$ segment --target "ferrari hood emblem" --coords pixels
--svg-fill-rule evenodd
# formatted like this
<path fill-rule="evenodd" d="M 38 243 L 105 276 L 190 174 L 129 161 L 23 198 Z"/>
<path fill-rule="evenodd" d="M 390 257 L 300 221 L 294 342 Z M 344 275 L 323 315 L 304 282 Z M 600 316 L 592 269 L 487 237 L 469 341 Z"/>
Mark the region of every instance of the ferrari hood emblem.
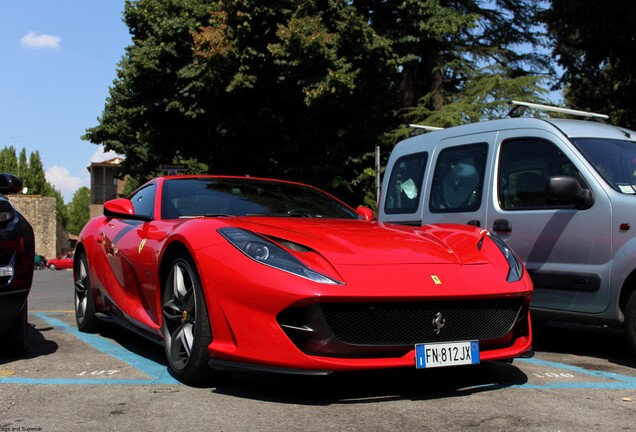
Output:
<path fill-rule="evenodd" d="M 433 281 L 435 285 L 441 285 L 442 283 L 438 276 L 436 275 L 432 275 L 430 276 Z"/>

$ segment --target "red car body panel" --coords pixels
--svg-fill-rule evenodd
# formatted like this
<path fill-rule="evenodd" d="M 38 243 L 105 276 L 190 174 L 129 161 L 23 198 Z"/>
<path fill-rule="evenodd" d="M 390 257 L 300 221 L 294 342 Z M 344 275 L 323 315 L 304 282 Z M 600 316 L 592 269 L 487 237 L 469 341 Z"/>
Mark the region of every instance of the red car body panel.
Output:
<path fill-rule="evenodd" d="M 89 221 L 81 232 L 78 247 L 86 252 L 90 279 L 97 311 L 118 316 L 137 328 L 160 339 L 162 320 L 161 290 L 166 251 L 177 244 L 188 251 L 195 263 L 200 277 L 213 335 L 209 350 L 212 361 L 309 371 L 339 371 L 374 368 L 415 367 L 414 347 L 396 355 L 362 357 L 358 356 L 318 355 L 304 352 L 280 325 L 279 318 L 288 309 L 308 307 L 315 303 L 403 302 L 407 303 L 447 300 L 520 299 L 522 314 L 514 337 L 499 346 L 481 348 L 481 360 L 508 359 L 522 355 L 531 349 L 532 336 L 528 309 L 532 294 L 532 284 L 526 271 L 517 282 L 506 282 L 508 262 L 493 241 L 483 241 L 486 232 L 472 226 L 448 225 L 409 227 L 352 219 L 295 218 L 247 216 L 231 217 L 199 217 L 161 220 L 162 183 L 175 177 L 156 178 L 155 219 L 150 221 L 126 220 L 102 216 Z M 217 229 L 234 227 L 250 231 L 266 238 L 303 245 L 309 252 L 290 252 L 307 266 L 341 283 L 329 285 L 315 282 L 252 260 L 225 239 Z"/>

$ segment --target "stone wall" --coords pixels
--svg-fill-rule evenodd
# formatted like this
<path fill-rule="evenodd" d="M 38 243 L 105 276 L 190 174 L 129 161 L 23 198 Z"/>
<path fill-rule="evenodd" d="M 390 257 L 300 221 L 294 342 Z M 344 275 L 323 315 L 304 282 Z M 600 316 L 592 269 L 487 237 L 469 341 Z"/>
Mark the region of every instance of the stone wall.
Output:
<path fill-rule="evenodd" d="M 68 237 L 57 217 L 56 204 L 55 198 L 35 195 L 10 195 L 8 197 L 16 209 L 29 221 L 33 228 L 35 237 L 35 249 L 37 253 L 46 257 L 46 259 L 55 257 L 71 249 Z"/>

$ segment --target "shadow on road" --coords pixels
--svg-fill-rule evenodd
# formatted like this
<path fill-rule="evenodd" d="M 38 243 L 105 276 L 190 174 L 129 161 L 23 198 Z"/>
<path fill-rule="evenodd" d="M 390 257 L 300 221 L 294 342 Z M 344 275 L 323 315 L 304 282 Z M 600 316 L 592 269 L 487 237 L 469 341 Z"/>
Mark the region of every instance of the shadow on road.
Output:
<path fill-rule="evenodd" d="M 225 379 L 212 390 L 216 393 L 245 398 L 281 403 L 290 403 L 310 405 L 321 405 L 383 402 L 393 400 L 422 400 L 465 396 L 526 383 L 529 379 L 522 371 L 513 365 L 497 362 L 489 362 L 480 365 L 426 370 L 402 369 L 339 373 L 321 377 L 276 376 L 268 375 L 235 375 Z"/>
<path fill-rule="evenodd" d="M 5 354 L 0 350 L 0 365 L 20 359 L 31 359 L 51 354 L 57 351 L 59 346 L 55 341 L 46 339 L 45 334 L 55 328 L 51 327 L 39 327 L 32 323 L 28 323 L 27 334 L 29 342 L 29 349 L 25 355 L 17 357 L 15 356 L 9 356 Z"/>
<path fill-rule="evenodd" d="M 542 352 L 568 354 L 589 357 L 607 361 L 616 365 L 636 368 L 636 356 L 630 351 L 627 339 L 622 329 L 613 327 L 580 325 L 566 323 L 548 322 L 533 326 L 533 344 L 536 352 Z M 595 364 L 596 369 L 600 366 Z"/>

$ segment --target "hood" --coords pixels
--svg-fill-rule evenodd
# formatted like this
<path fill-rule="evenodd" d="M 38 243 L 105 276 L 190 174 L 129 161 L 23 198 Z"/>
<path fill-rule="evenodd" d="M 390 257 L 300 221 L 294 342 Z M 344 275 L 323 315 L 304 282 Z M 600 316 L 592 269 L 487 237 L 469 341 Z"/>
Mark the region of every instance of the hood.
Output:
<path fill-rule="evenodd" d="M 357 220 L 347 220 L 269 217 L 268 218 L 240 217 L 225 220 L 228 224 L 238 228 L 242 228 L 275 240 L 280 239 L 299 244 L 315 251 L 334 265 L 425 264 L 476 264 L 486 262 L 477 249 L 480 230 L 473 227 L 459 225 L 451 227 L 437 226 L 414 227 Z"/>

